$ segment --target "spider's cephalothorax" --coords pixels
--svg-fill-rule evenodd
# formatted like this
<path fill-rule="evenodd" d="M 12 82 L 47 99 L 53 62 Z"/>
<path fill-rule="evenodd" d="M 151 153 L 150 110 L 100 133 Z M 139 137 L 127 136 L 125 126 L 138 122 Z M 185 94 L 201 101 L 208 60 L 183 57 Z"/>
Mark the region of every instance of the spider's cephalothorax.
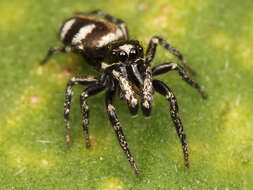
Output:
<path fill-rule="evenodd" d="M 66 91 L 66 97 L 64 107 L 64 115 L 66 127 L 66 137 L 67 147 L 70 143 L 70 131 L 69 116 L 72 94 L 72 85 L 86 85 L 87 87 L 81 94 L 80 98 L 82 115 L 83 128 L 86 145 L 88 148 L 90 145 L 88 130 L 89 116 L 89 110 L 87 102 L 87 98 L 100 92 L 106 89 L 105 102 L 108 116 L 121 146 L 137 176 L 139 173 L 134 160 L 130 152 L 113 104 L 113 98 L 117 91 L 121 99 L 126 101 L 132 115 L 137 115 L 139 104 L 145 117 L 150 116 L 154 92 L 157 92 L 165 97 L 170 102 L 170 114 L 183 148 L 185 165 L 189 168 L 189 162 L 186 138 L 178 112 L 178 107 L 176 97 L 166 84 L 159 80 L 154 80 L 152 77 L 175 69 L 186 83 L 197 89 L 205 99 L 206 95 L 200 86 L 189 77 L 185 69 L 192 73 L 194 73 L 186 63 L 181 53 L 163 39 L 157 36 L 152 37 L 145 54 L 142 47 L 138 41 L 129 40 L 128 32 L 126 24 L 121 20 L 114 17 L 100 10 L 96 10 L 86 13 L 77 13 L 72 17 L 66 20 L 62 25 L 59 32 L 59 37 L 65 46 L 51 48 L 48 52 L 47 56 L 42 60 L 41 64 L 44 64 L 53 54 L 69 52 L 73 52 L 82 55 L 88 63 L 102 74 L 98 77 L 75 77 L 69 80 Z M 162 46 L 179 59 L 183 65 L 183 67 L 175 63 L 171 62 L 164 63 L 151 68 L 151 64 L 155 54 L 157 45 Z M 96 15 L 97 17 L 91 16 Z"/>

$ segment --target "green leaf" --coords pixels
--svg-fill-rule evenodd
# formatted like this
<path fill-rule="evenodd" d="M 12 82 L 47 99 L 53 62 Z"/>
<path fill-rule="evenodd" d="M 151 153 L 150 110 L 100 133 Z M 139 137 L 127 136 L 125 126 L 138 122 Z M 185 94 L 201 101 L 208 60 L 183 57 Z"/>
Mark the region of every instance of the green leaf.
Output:
<path fill-rule="evenodd" d="M 236 1 L 200 0 L 191 1 L 183 0 L 176 1 L 170 0 L 136 0 L 126 1 L 78 0 L 74 1 L 60 0 L 48 1 L 0 0 L 0 66 L 0 103 L 0 189 L 53 189 L 117 190 L 190 189 L 252 189 L 253 185 L 253 89 L 252 85 L 253 71 L 253 4 L 251 0 Z M 126 103 L 116 99 L 116 109 L 130 148 L 140 171 L 140 177 L 136 177 L 117 141 L 107 117 L 104 105 L 104 93 L 89 98 L 90 116 L 90 131 L 92 146 L 86 150 L 82 133 L 79 95 L 84 87 L 76 87 L 71 110 L 71 146 L 68 150 L 65 145 L 65 133 L 63 115 L 63 105 L 66 82 L 73 76 L 82 75 L 98 75 L 80 56 L 72 54 L 56 55 L 44 66 L 38 65 L 50 47 L 61 44 L 56 36 L 60 23 L 75 11 L 89 11 L 99 8 L 127 22 L 131 39 L 138 39 L 145 48 L 153 35 L 159 35 L 180 50 L 190 65 L 197 71 L 198 75 L 192 78 L 200 83 L 205 89 L 210 97 L 204 101 L 195 89 L 190 87 L 174 72 L 157 77 L 168 84 L 178 98 L 180 114 L 187 137 L 191 165 L 189 169 L 184 166 L 181 146 L 169 114 L 169 103 L 161 96 L 155 95 L 151 119 L 145 119 L 140 112 L 138 118 L 131 118 Z M 159 47 L 154 61 L 156 65 L 170 60 L 179 61 Z"/>

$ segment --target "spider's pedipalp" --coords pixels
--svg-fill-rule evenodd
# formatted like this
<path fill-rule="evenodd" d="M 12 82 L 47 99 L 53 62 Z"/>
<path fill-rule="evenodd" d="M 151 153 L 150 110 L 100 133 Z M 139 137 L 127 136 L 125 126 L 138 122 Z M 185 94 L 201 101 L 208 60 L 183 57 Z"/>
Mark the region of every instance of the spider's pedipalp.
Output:
<path fill-rule="evenodd" d="M 115 95 L 115 89 L 111 90 L 108 90 L 106 93 L 106 97 L 105 102 L 108 116 L 112 126 L 114 130 L 120 145 L 124 152 L 130 164 L 134 170 L 135 173 L 138 177 L 139 173 L 139 172 L 134 160 L 134 159 L 131 154 L 129 148 L 128 150 L 128 145 L 123 132 L 122 128 L 118 119 L 115 111 L 115 107 L 113 105 L 113 98 Z"/>
<path fill-rule="evenodd" d="M 96 84 L 96 85 L 91 86 L 87 88 L 81 93 L 80 98 L 80 103 L 82 115 L 83 130 L 86 146 L 87 148 L 90 147 L 90 143 L 88 130 L 89 118 L 89 108 L 86 99 L 90 96 L 95 95 L 104 90 L 105 88 L 105 86 L 101 84 L 101 85 Z"/>
<path fill-rule="evenodd" d="M 172 70 L 177 70 L 179 74 L 185 82 L 189 84 L 191 86 L 198 90 L 201 95 L 203 99 L 207 98 L 207 94 L 205 92 L 200 86 L 200 85 L 189 77 L 185 71 L 184 68 L 177 64 L 172 62 L 168 62 L 170 63 L 166 63 L 158 65 L 152 68 L 152 75 L 154 76 L 162 74 Z"/>
<path fill-rule="evenodd" d="M 149 66 L 146 70 L 144 77 L 144 80 L 142 88 L 141 105 L 142 110 L 145 117 L 149 117 L 151 113 L 153 98 L 154 90 L 153 92 L 152 77 L 152 70 L 151 72 L 150 68 Z"/>
<path fill-rule="evenodd" d="M 124 75 L 124 73 L 114 70 L 113 69 L 112 73 L 115 79 L 118 81 L 120 89 L 121 89 L 121 94 L 122 92 L 123 97 L 127 102 L 129 110 L 130 111 L 132 115 L 136 115 L 138 111 L 138 99 L 137 99 L 133 89 L 129 82 L 127 78 L 128 77 Z M 122 68 L 124 68 L 123 66 Z"/>
<path fill-rule="evenodd" d="M 177 133 L 180 139 L 182 146 L 183 149 L 185 166 L 188 167 L 189 167 L 189 158 L 186 140 L 186 136 L 184 132 L 183 126 L 179 116 L 178 109 L 177 101 L 175 96 L 172 91 L 168 88 L 166 84 L 165 84 L 161 81 L 157 80 L 153 80 L 153 84 L 155 91 L 156 91 L 166 97 L 166 98 L 170 103 L 170 114 L 173 122 L 176 128 Z"/>

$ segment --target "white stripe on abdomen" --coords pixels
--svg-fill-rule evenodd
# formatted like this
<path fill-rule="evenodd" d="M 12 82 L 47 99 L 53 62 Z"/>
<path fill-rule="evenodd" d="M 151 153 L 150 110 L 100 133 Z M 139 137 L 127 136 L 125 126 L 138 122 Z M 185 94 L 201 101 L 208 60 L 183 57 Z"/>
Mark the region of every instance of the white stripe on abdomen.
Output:
<path fill-rule="evenodd" d="M 95 27 L 96 27 L 95 24 L 92 24 L 84 26 L 81 28 L 80 29 L 77 34 L 75 34 L 72 40 L 72 43 L 73 45 L 82 44 L 82 40 L 85 39 L 88 34 L 92 32 Z"/>
<path fill-rule="evenodd" d="M 113 33 L 113 32 L 107 34 L 103 36 L 98 40 L 97 47 L 102 47 L 113 41 L 120 39 L 123 35 L 121 30 L 119 29 L 117 29 L 116 32 Z"/>
<path fill-rule="evenodd" d="M 65 37 L 68 31 L 69 31 L 76 20 L 74 19 L 70 19 L 72 20 L 67 21 L 64 25 L 61 31 L 60 35 L 60 39 L 63 40 Z"/>

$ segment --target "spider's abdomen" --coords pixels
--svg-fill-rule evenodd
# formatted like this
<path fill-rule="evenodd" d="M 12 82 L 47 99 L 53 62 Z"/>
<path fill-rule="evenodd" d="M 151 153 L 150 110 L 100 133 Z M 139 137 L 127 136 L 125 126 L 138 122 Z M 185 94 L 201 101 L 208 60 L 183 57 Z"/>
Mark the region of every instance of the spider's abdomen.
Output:
<path fill-rule="evenodd" d="M 93 17 L 87 16 L 79 15 L 70 18 L 65 21 L 62 25 L 59 32 L 59 37 L 62 42 L 67 46 L 71 46 L 76 48 L 82 51 L 90 56 L 96 56 L 98 52 L 97 51 L 113 41 L 119 40 L 123 38 L 122 31 L 116 26 L 111 23 L 104 20 Z"/>

